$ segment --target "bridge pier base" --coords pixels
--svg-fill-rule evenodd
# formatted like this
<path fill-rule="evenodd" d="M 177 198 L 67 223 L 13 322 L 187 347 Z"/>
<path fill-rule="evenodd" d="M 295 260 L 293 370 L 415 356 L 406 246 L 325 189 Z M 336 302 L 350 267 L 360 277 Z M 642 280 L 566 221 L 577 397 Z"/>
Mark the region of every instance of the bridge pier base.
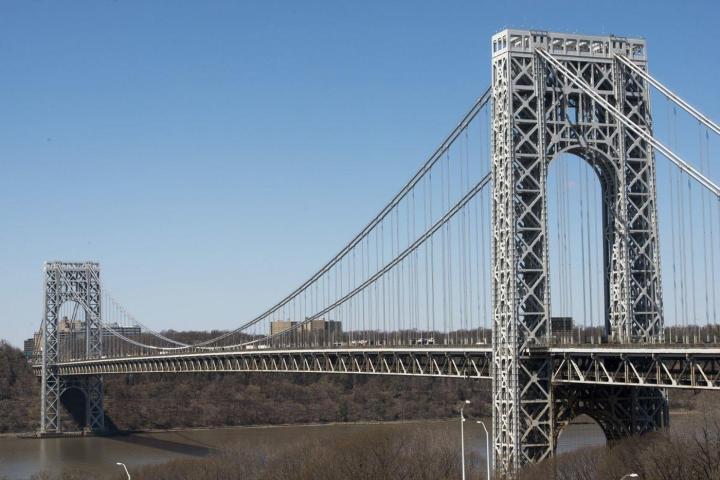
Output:
<path fill-rule="evenodd" d="M 597 422 L 605 434 L 607 440 L 611 441 L 659 430 L 669 426 L 669 415 L 667 395 L 665 389 L 635 387 L 589 385 L 574 385 L 555 388 L 555 415 L 556 423 L 554 444 L 557 445 L 557 437 L 564 427 L 575 417 L 586 414 Z"/>
<path fill-rule="evenodd" d="M 92 376 L 78 377 L 58 377 L 52 380 L 52 389 L 57 391 L 57 395 L 43 395 L 41 402 L 41 414 L 42 420 L 40 434 L 62 434 L 61 410 L 63 406 L 77 423 L 79 428 L 86 432 L 101 433 L 105 432 L 105 416 L 103 403 L 104 397 L 104 385 L 102 376 Z M 73 390 L 79 392 L 82 396 L 82 402 L 74 402 L 66 396 L 62 397 L 68 392 Z"/>
<path fill-rule="evenodd" d="M 86 428 L 93 432 L 100 433 L 105 431 L 104 392 L 104 382 L 102 376 L 89 376 L 86 380 L 85 390 L 86 406 Z"/>

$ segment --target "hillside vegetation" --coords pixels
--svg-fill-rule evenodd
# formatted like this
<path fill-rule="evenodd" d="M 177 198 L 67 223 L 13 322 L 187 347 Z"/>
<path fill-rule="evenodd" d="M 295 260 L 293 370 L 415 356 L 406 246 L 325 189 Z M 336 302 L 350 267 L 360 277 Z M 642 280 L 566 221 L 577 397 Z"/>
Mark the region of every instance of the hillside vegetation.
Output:
<path fill-rule="evenodd" d="M 442 418 L 454 415 L 459 401 L 468 398 L 473 400 L 470 412 L 476 415 L 487 414 L 488 385 L 472 380 L 380 376 L 259 373 L 194 373 L 184 374 L 109 375 L 105 377 L 105 408 L 109 424 L 120 430 L 166 429 L 171 428 L 362 421 L 378 421 Z M 37 430 L 39 405 L 39 382 L 19 350 L 3 342 L 0 346 L 0 433 Z M 64 414 L 64 428 L 73 429 L 69 414 Z"/>
<path fill-rule="evenodd" d="M 24 431 L 29 431 L 37 428 L 39 411 L 39 385 L 21 351 L 11 346 L 4 341 L 0 341 L 0 433 Z"/>

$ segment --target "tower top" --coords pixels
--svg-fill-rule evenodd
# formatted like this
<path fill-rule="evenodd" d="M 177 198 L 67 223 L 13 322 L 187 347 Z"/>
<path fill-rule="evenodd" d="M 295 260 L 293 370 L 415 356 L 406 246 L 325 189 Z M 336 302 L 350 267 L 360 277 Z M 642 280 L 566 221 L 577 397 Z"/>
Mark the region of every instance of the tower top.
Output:
<path fill-rule="evenodd" d="M 635 61 L 647 61 L 646 43 L 644 39 L 621 37 L 611 35 L 599 36 L 559 33 L 533 30 L 522 30 L 506 29 L 495 34 L 492 38 L 492 55 L 495 56 L 509 52 L 533 53 L 536 48 L 543 48 L 553 55 L 599 58 L 612 58 L 614 54 L 622 54 Z"/>

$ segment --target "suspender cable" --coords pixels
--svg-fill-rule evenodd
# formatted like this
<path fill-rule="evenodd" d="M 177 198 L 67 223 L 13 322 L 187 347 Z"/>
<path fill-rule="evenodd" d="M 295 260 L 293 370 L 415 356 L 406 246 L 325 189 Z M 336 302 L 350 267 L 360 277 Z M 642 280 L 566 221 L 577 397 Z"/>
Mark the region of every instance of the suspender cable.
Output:
<path fill-rule="evenodd" d="M 428 339 L 432 336 L 430 333 L 430 288 L 429 284 L 430 280 L 429 275 L 429 243 L 424 243 L 424 272 L 425 294 L 425 335 Z M 423 212 L 423 227 L 426 231 L 429 223 L 428 217 L 429 207 L 429 196 L 430 192 L 429 183 L 429 179 L 426 175 L 424 183 L 424 199 L 423 203 L 424 207 Z"/>
<path fill-rule="evenodd" d="M 670 199 L 671 231 L 671 251 L 672 261 L 673 283 L 673 296 L 674 314 L 673 323 L 677 330 L 679 324 L 678 286 L 678 279 L 676 247 L 676 239 L 677 231 L 675 217 L 676 203 L 674 198 L 676 169 L 672 165 L 668 164 L 669 193 Z M 668 101 L 668 120 L 669 136 L 671 143 L 673 140 L 673 128 L 674 124 L 672 120 L 670 105 Z"/>
<path fill-rule="evenodd" d="M 714 226 L 713 228 L 714 219 L 712 213 L 712 203 L 710 198 L 708 198 L 708 216 L 709 224 L 710 246 L 711 283 L 712 289 L 713 323 L 717 328 L 717 315 L 716 300 L 717 294 L 715 270 L 716 270 L 715 257 L 715 253 L 716 245 L 714 239 Z M 705 137 L 705 157 L 707 164 L 707 171 L 709 171 L 709 160 L 710 156 L 709 145 L 709 137 L 706 130 Z"/>
<path fill-rule="evenodd" d="M 692 198 L 693 194 L 692 187 L 692 183 L 688 177 L 687 181 L 688 201 L 688 215 L 689 227 L 688 232 L 689 240 L 690 262 L 689 261 L 690 271 L 690 297 L 692 309 L 692 320 L 693 324 L 698 323 L 696 295 L 695 262 L 695 244 L 693 224 L 693 215 L 694 215 Z"/>
<path fill-rule="evenodd" d="M 594 298 L 593 275 L 591 248 L 591 237 L 590 233 L 591 225 L 591 220 L 590 192 L 589 194 L 590 187 L 587 169 L 584 169 L 585 191 L 584 193 L 587 207 L 586 226 L 586 237 L 588 268 L 589 308 L 590 324 L 594 334 L 594 329 L 595 325 L 594 320 L 595 307 Z"/>
<path fill-rule="evenodd" d="M 566 278 L 567 285 L 566 289 L 568 296 L 568 314 L 572 317 L 574 316 L 573 303 L 574 278 L 572 268 L 573 263 L 572 258 L 572 249 L 570 245 L 569 218 L 570 213 L 569 192 L 570 187 L 569 174 L 570 168 L 566 161 L 565 163 L 564 170 L 565 180 L 564 189 L 565 191 L 564 196 L 565 202 L 564 206 L 566 219 L 565 224 L 565 246 L 567 253 L 567 261 L 566 263 L 568 272 Z"/>
<path fill-rule="evenodd" d="M 491 97 L 491 88 L 487 88 L 477 100 L 463 118 L 428 159 L 405 185 L 358 234 L 329 261 L 307 280 L 284 298 L 264 312 L 235 329 L 213 338 L 195 344 L 190 347 L 200 347 L 210 345 L 240 332 L 259 322 L 290 301 L 326 273 L 343 258 L 373 229 L 384 219 L 431 169 L 446 152 L 463 130 L 470 123 L 489 101 Z"/>
<path fill-rule="evenodd" d="M 704 291 L 706 328 L 710 323 L 710 312 L 709 289 L 710 288 L 709 277 L 708 262 L 710 258 L 708 252 L 707 239 L 708 241 L 707 230 L 707 226 L 706 205 L 708 198 L 706 191 L 702 191 L 700 197 L 701 208 L 702 240 L 703 253 L 702 262 L 704 270 Z M 708 167 L 706 163 L 707 160 L 704 155 L 703 142 L 703 129 L 698 124 L 699 144 L 701 162 L 701 168 L 708 174 Z M 710 339 L 706 337 L 708 341 Z"/>
<path fill-rule="evenodd" d="M 293 326 L 294 329 L 302 328 L 303 324 L 322 317 L 328 312 L 347 302 L 353 298 L 359 293 L 389 272 L 400 263 L 441 228 L 445 225 L 473 198 L 491 181 L 491 174 L 488 173 L 450 209 L 429 229 L 420 236 L 415 241 L 396 256 L 380 270 L 324 309 L 308 317 L 300 324 Z M 262 339 L 258 339 L 238 345 L 229 346 L 226 348 L 232 348 L 252 344 L 269 339 L 272 335 Z"/>
<path fill-rule="evenodd" d="M 580 227 L 581 249 L 581 260 L 582 266 L 581 273 L 582 277 L 583 317 L 583 328 L 587 334 L 587 306 L 586 297 L 587 293 L 586 288 L 586 278 L 585 241 L 585 214 L 583 198 L 587 185 L 584 185 L 582 174 L 582 162 L 578 160 L 578 176 L 580 183 L 579 201 L 580 211 Z"/>
<path fill-rule="evenodd" d="M 430 271 L 431 279 L 430 277 L 431 291 L 431 306 L 432 328 L 433 333 L 436 333 L 435 312 L 435 302 L 436 298 L 435 293 L 435 261 L 434 240 L 434 236 L 430 236 L 430 250 L 431 266 Z M 433 217 L 433 201 L 432 192 L 433 188 L 432 181 L 432 173 L 429 174 L 430 182 L 430 194 L 429 203 L 430 205 L 429 218 L 432 223 Z"/>
<path fill-rule="evenodd" d="M 595 263 L 595 271 L 597 287 L 600 290 L 603 285 L 602 280 L 603 270 L 601 266 L 602 242 L 599 240 L 602 236 L 600 225 L 602 221 L 602 208 L 599 187 L 592 190 L 594 209 L 594 214 L 592 218 L 592 233 L 595 245 L 593 252 Z M 596 307 L 598 327 L 602 327 L 604 318 L 603 310 L 604 298 L 604 294 L 600 291 L 596 294 Z M 595 187 L 599 184 L 594 183 Z M 595 182 L 598 179 L 594 178 Z"/>
<path fill-rule="evenodd" d="M 683 340 L 686 341 L 687 319 L 688 321 L 688 305 L 686 292 L 687 278 L 687 272 L 686 247 L 685 243 L 686 237 L 685 220 L 686 214 L 684 206 L 684 196 L 682 188 L 682 173 L 676 177 L 676 187 L 678 194 L 678 217 L 680 222 L 679 240 L 681 274 L 680 287 L 680 300 L 682 308 L 682 324 Z"/>
<path fill-rule="evenodd" d="M 447 251 L 448 297 L 447 303 L 448 309 L 448 322 L 451 331 L 455 333 L 455 344 L 457 344 L 457 327 L 454 323 L 453 307 L 454 303 L 453 291 L 452 244 L 452 219 L 445 224 L 447 231 Z M 446 192 L 447 198 L 447 207 L 449 207 L 451 203 L 451 178 L 449 154 L 448 153 L 447 174 L 446 173 L 447 187 Z"/>
<path fill-rule="evenodd" d="M 441 233 L 441 248 L 442 284 L 442 310 L 443 322 L 444 344 L 448 344 L 448 338 L 449 332 L 448 328 L 447 295 L 447 254 L 446 256 L 447 229 L 446 225 L 443 225 Z M 444 212 L 446 210 L 445 205 L 446 198 L 445 193 L 445 169 L 441 166 L 440 170 L 441 172 L 441 207 Z"/>

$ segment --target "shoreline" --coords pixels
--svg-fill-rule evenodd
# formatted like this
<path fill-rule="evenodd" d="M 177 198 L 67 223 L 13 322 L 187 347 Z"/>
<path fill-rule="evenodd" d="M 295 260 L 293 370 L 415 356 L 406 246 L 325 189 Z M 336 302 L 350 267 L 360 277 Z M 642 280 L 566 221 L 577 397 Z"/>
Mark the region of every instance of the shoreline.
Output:
<path fill-rule="evenodd" d="M 129 430 L 120 430 L 115 432 L 100 434 L 90 432 L 70 431 L 58 434 L 49 434 L 41 436 L 34 432 L 9 432 L 0 434 L 0 438 L 17 438 L 28 439 L 61 438 L 104 437 L 124 436 L 142 434 L 166 433 L 196 431 L 206 431 L 240 429 L 263 429 L 297 427 L 351 426 L 356 425 L 395 425 L 425 423 L 437 423 L 455 420 L 452 416 L 447 418 L 419 419 L 377 421 L 365 420 L 343 422 L 289 423 L 266 424 L 212 426 L 190 427 L 156 428 Z"/>
<path fill-rule="evenodd" d="M 55 438 L 113 437 L 117 437 L 133 435 L 167 433 L 197 431 L 227 430 L 232 429 L 263 429 L 297 427 L 351 426 L 356 425 L 396 425 L 426 423 L 437 423 L 458 420 L 452 416 L 445 418 L 419 419 L 377 421 L 369 420 L 363 420 L 343 422 L 289 423 L 240 425 L 206 426 L 194 427 L 152 428 L 145 429 L 123 430 L 101 434 L 89 432 L 71 431 L 55 434 L 40 435 L 36 432 L 12 432 L 0 433 L 0 438 L 36 439 Z M 682 409 L 670 410 L 671 416 L 686 416 L 700 413 L 696 411 Z M 594 422 L 582 421 L 575 424 L 588 424 Z M 489 419 L 489 417 L 479 417 L 483 419 Z"/>

